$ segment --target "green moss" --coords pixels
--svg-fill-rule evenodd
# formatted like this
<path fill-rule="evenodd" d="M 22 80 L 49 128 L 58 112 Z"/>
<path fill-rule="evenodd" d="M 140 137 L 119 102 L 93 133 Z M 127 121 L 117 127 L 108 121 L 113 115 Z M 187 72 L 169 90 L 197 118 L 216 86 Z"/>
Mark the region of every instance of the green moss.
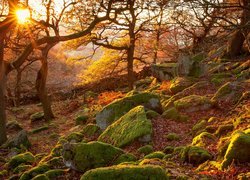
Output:
<path fill-rule="evenodd" d="M 163 152 L 166 154 L 172 154 L 174 151 L 174 147 L 170 146 L 167 146 L 165 147 Z"/>
<path fill-rule="evenodd" d="M 206 147 L 209 143 L 210 142 L 212 141 L 213 143 L 215 140 L 215 136 L 207 132 L 203 132 L 197 136 L 193 138 L 192 143 L 193 146 Z"/>
<path fill-rule="evenodd" d="M 100 132 L 100 128 L 95 124 L 87 124 L 83 129 L 81 133 L 89 137 L 95 135 L 95 134 L 99 134 Z"/>
<path fill-rule="evenodd" d="M 34 180 L 49 180 L 49 179 L 45 174 L 42 174 L 38 175 L 31 179 Z"/>
<path fill-rule="evenodd" d="M 139 138 L 147 135 L 151 135 L 152 131 L 152 126 L 151 121 L 146 118 L 146 116 L 145 111 L 143 106 L 138 106 L 131 110 L 126 114 L 107 128 L 99 137 L 98 140 L 104 142 L 112 144 L 118 147 L 121 147 L 126 145 Z"/>
<path fill-rule="evenodd" d="M 59 157 L 53 157 L 53 158 L 48 160 L 46 163 L 47 164 L 51 167 L 57 168 L 58 167 L 63 167 L 64 166 L 63 159 L 61 156 Z"/>
<path fill-rule="evenodd" d="M 228 147 L 221 166 L 223 170 L 224 169 L 227 168 L 232 162 L 234 159 L 236 163 L 237 162 L 250 162 L 250 135 L 246 134 L 242 132 L 237 132 L 239 133 L 235 133 L 232 137 L 230 143 Z"/>
<path fill-rule="evenodd" d="M 166 135 L 166 139 L 169 141 L 177 141 L 181 138 L 180 137 L 178 134 L 174 133 L 170 133 Z"/>
<path fill-rule="evenodd" d="M 61 156 L 62 146 L 62 144 L 58 144 L 52 149 L 51 153 L 52 157 L 57 157 Z"/>
<path fill-rule="evenodd" d="M 87 122 L 88 118 L 88 116 L 86 115 L 81 115 L 77 116 L 75 120 L 76 124 L 76 125 L 85 124 Z"/>
<path fill-rule="evenodd" d="M 173 80 L 172 81 L 170 87 L 170 91 L 174 93 L 177 93 L 192 85 L 194 82 L 190 79 L 189 79 L 182 77 L 178 77 Z"/>
<path fill-rule="evenodd" d="M 22 174 L 22 175 L 19 180 L 29 180 L 36 176 L 44 173 L 50 170 L 49 166 L 46 164 L 41 164 L 37 166 Z"/>
<path fill-rule="evenodd" d="M 173 108 L 170 108 L 165 111 L 164 112 L 162 115 L 164 118 L 175 120 L 181 122 L 186 122 L 188 120 L 188 116 L 182 115 L 181 115 L 175 107 L 171 107 Z"/>
<path fill-rule="evenodd" d="M 230 137 L 223 137 L 225 138 L 220 138 L 220 139 L 217 146 L 218 148 L 217 147 L 218 151 L 218 158 L 219 160 L 223 159 L 228 148 L 230 141 Z"/>
<path fill-rule="evenodd" d="M 32 166 L 30 165 L 26 165 L 20 164 L 20 165 L 16 167 L 13 171 L 16 175 L 17 174 L 25 171 L 32 168 Z"/>
<path fill-rule="evenodd" d="M 52 169 L 54 170 L 50 170 L 45 173 L 46 176 L 50 179 L 55 179 L 57 177 L 65 174 L 65 171 L 61 169 Z"/>
<path fill-rule="evenodd" d="M 232 124 L 226 124 L 228 125 L 223 125 L 219 126 L 215 133 L 215 135 L 220 137 L 221 136 L 225 135 L 229 132 L 233 131 L 234 127 L 234 125 Z"/>
<path fill-rule="evenodd" d="M 182 160 L 185 162 L 192 163 L 190 164 L 198 165 L 208 160 L 210 160 L 212 159 L 212 155 L 207 151 L 204 149 L 200 147 L 194 146 L 187 146 L 187 147 L 183 149 L 181 156 Z"/>
<path fill-rule="evenodd" d="M 66 137 L 66 141 L 67 140 L 70 142 L 75 142 L 73 143 L 80 142 L 83 140 L 83 134 L 79 132 L 74 132 L 72 133 Z"/>
<path fill-rule="evenodd" d="M 13 157 L 12 157 L 8 163 L 8 167 L 13 169 L 17 167 L 18 165 L 23 164 L 31 164 L 35 162 L 35 158 L 32 153 L 28 152 L 25 153 L 21 154 L 20 154 Z"/>
<path fill-rule="evenodd" d="M 149 93 L 141 93 L 131 96 L 125 97 L 121 99 L 115 101 L 103 108 L 103 110 L 97 114 L 96 118 L 96 122 L 99 127 L 103 130 L 107 128 L 112 123 L 120 118 L 125 114 L 135 107 L 139 105 L 142 105 L 147 109 L 153 110 L 159 113 L 162 113 L 162 108 L 160 103 L 160 99 L 157 95 Z"/>
<path fill-rule="evenodd" d="M 155 158 L 162 159 L 165 155 L 165 153 L 161 151 L 158 151 L 151 153 L 145 156 L 144 159 L 151 159 Z"/>
<path fill-rule="evenodd" d="M 151 159 L 144 159 L 138 164 L 141 165 L 157 165 L 163 167 L 167 166 L 166 165 L 166 161 L 162 160 L 158 158 L 153 158 Z"/>
<path fill-rule="evenodd" d="M 49 129 L 48 125 L 46 125 L 41 127 L 31 130 L 33 131 L 29 132 L 32 134 L 38 133 L 45 130 Z"/>
<path fill-rule="evenodd" d="M 192 134 L 195 135 L 198 133 L 196 132 L 200 132 L 205 129 L 205 128 L 207 124 L 206 120 L 202 120 L 200 121 L 192 127 Z"/>
<path fill-rule="evenodd" d="M 149 165 L 145 166 L 134 166 L 130 165 L 132 166 L 114 166 L 103 168 L 94 169 L 86 172 L 81 178 L 81 180 L 93 180 L 91 179 L 100 180 L 106 180 L 110 179 L 110 180 L 114 179 L 133 180 L 160 180 L 166 180 L 170 178 L 166 175 L 166 173 L 161 167 L 157 166 L 153 166 Z"/>
<path fill-rule="evenodd" d="M 210 100 L 210 99 L 204 96 L 192 95 L 190 95 L 175 101 L 174 104 L 174 105 L 178 110 L 181 109 L 186 111 L 187 112 L 193 112 L 201 110 L 205 110 L 211 108 L 213 104 Z"/>
<path fill-rule="evenodd" d="M 1 171 L 0 172 L 0 177 L 5 176 L 9 173 L 8 172 L 7 170 L 3 170 Z"/>
<path fill-rule="evenodd" d="M 148 119 L 152 119 L 157 117 L 161 115 L 160 114 L 152 110 L 148 110 L 147 112 L 146 110 L 146 115 Z"/>
<path fill-rule="evenodd" d="M 66 166 L 71 167 L 72 164 L 74 169 L 78 169 L 76 170 L 84 172 L 86 171 L 93 168 L 101 167 L 109 165 L 117 159 L 120 155 L 125 153 L 120 149 L 115 147 L 109 144 L 93 141 L 95 142 L 84 143 L 72 144 L 66 145 L 68 146 L 64 145 L 63 156 L 65 164 L 69 164 Z"/>
<path fill-rule="evenodd" d="M 123 154 L 119 156 L 116 160 L 114 164 L 119 164 L 127 162 L 132 162 L 136 161 L 137 157 L 130 153 L 126 153 L 128 154 Z"/>
<path fill-rule="evenodd" d="M 40 120 L 44 118 L 44 113 L 42 112 L 38 112 L 33 114 L 30 116 L 30 118 L 32 122 L 35 121 Z"/>
<path fill-rule="evenodd" d="M 168 160 L 172 158 L 173 156 L 173 154 L 166 154 L 163 158 L 163 160 Z"/>
<path fill-rule="evenodd" d="M 142 154 L 146 155 L 153 152 L 153 146 L 151 145 L 147 145 L 140 147 L 137 151 Z"/>

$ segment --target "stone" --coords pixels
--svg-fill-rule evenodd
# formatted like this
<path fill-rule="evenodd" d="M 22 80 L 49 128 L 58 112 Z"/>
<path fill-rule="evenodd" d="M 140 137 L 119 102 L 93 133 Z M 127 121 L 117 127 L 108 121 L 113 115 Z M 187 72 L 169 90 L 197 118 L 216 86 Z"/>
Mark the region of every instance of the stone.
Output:
<path fill-rule="evenodd" d="M 171 81 L 170 90 L 171 92 L 175 94 L 181 91 L 190 86 L 194 83 L 190 78 L 178 77 L 176 78 Z"/>
<path fill-rule="evenodd" d="M 104 142 L 111 144 L 117 147 L 122 147 L 130 143 L 139 138 L 144 136 L 151 135 L 152 131 L 152 126 L 151 121 L 147 119 L 144 107 L 142 106 L 138 106 L 129 111 L 128 113 L 123 116 L 118 120 L 111 125 L 99 136 L 98 140 Z"/>
<path fill-rule="evenodd" d="M 153 152 L 153 146 L 151 145 L 147 145 L 140 147 L 137 151 L 142 154 L 146 155 Z"/>
<path fill-rule="evenodd" d="M 151 70 L 153 77 L 154 77 L 161 81 L 170 80 L 177 76 L 178 74 L 178 64 L 176 63 L 165 63 L 161 64 L 154 64 L 151 66 Z"/>
<path fill-rule="evenodd" d="M 19 148 L 23 145 L 24 147 L 28 148 L 32 145 L 31 144 L 28 138 L 27 133 L 25 130 L 21 130 L 23 131 L 17 132 L 19 133 L 15 136 L 9 139 L 6 143 L 1 146 L 4 148 Z"/>
<path fill-rule="evenodd" d="M 42 112 L 39 112 L 35 113 L 30 116 L 31 122 L 42 120 L 44 117 L 44 113 Z"/>
<path fill-rule="evenodd" d="M 103 108 L 96 116 L 96 120 L 97 126 L 98 126 L 103 130 L 104 130 L 115 121 L 122 117 L 125 114 L 132 109 L 137 106 L 142 105 L 144 106 L 146 110 L 153 110 L 161 114 L 162 112 L 162 107 L 161 105 L 159 96 L 149 93 L 142 93 L 131 96 L 125 97 L 121 99 L 115 101 Z"/>
<path fill-rule="evenodd" d="M 166 155 L 164 152 L 160 151 L 155 151 L 157 152 L 153 152 L 145 156 L 144 159 L 152 159 L 156 158 L 161 159 Z"/>
<path fill-rule="evenodd" d="M 201 133 L 195 137 L 193 138 L 192 143 L 193 146 L 206 147 L 212 143 L 215 142 L 216 138 L 215 136 L 207 132 L 203 132 Z"/>
<path fill-rule="evenodd" d="M 32 153 L 28 152 L 21 154 L 19 154 L 11 158 L 8 163 L 8 168 L 13 169 L 20 165 L 21 164 L 31 164 L 35 162 L 35 158 Z"/>

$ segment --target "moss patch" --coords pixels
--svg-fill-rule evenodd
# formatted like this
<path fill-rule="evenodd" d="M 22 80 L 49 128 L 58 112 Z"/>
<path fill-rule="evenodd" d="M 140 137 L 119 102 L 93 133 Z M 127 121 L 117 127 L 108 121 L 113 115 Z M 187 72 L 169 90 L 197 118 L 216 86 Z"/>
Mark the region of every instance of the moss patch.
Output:
<path fill-rule="evenodd" d="M 142 154 L 146 155 L 153 152 L 153 146 L 149 145 L 145 145 L 145 146 L 140 147 L 137 151 Z"/>
<path fill-rule="evenodd" d="M 162 159 L 165 155 L 165 153 L 161 151 L 158 151 L 151 153 L 145 156 L 144 159 L 151 159 L 155 158 Z"/>
<path fill-rule="evenodd" d="M 8 163 L 8 167 L 13 169 L 14 168 L 21 164 L 31 164 L 35 162 L 35 158 L 32 153 L 28 152 L 22 154 L 20 154 L 13 157 L 12 157 Z"/>
<path fill-rule="evenodd" d="M 170 108 L 165 111 L 164 112 L 162 115 L 165 119 L 166 118 L 181 122 L 186 122 L 188 120 L 188 116 L 184 115 L 181 115 L 175 107 L 171 107 L 173 108 Z"/>
<path fill-rule="evenodd" d="M 178 77 L 173 80 L 172 81 L 170 87 L 170 91 L 173 93 L 177 93 L 192 85 L 194 82 L 189 79 L 182 77 Z"/>
<path fill-rule="evenodd" d="M 192 143 L 193 146 L 206 147 L 208 145 L 212 142 L 214 142 L 216 138 L 215 137 L 215 136 L 207 132 L 203 132 L 197 136 L 193 138 Z"/>
<path fill-rule="evenodd" d="M 118 147 L 121 147 L 130 143 L 136 139 L 147 135 L 151 135 L 152 131 L 152 126 L 151 121 L 146 118 L 146 116 L 145 111 L 143 106 L 138 106 L 133 109 L 123 116 L 118 120 L 111 125 L 102 133 L 98 139 L 100 141 L 112 144 Z"/>

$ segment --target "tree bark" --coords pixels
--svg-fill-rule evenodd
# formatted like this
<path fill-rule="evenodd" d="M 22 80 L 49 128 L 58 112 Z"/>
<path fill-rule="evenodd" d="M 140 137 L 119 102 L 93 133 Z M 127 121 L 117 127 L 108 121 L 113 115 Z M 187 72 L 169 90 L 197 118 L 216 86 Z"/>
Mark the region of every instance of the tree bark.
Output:
<path fill-rule="evenodd" d="M 44 116 L 45 120 L 50 120 L 54 118 L 54 115 L 52 111 L 51 105 L 51 101 L 49 96 L 48 95 L 46 85 L 47 78 L 48 72 L 48 67 L 47 56 L 50 48 L 47 48 L 43 50 L 42 55 L 41 63 L 42 63 L 40 70 L 38 72 L 36 82 L 36 87 L 38 96 L 42 104 L 43 109 L 44 113 Z"/>

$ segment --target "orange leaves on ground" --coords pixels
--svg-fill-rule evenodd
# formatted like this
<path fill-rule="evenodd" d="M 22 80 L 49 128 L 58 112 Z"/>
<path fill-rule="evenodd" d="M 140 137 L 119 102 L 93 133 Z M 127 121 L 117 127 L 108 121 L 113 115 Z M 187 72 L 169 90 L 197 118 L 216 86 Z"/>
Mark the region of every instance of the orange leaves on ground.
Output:
<path fill-rule="evenodd" d="M 119 98 L 122 98 L 124 96 L 119 90 L 118 92 L 112 91 L 106 91 L 108 92 L 104 92 L 100 94 L 99 94 L 98 98 L 98 102 L 96 102 L 100 105 L 104 106 Z"/>
<path fill-rule="evenodd" d="M 162 91 L 169 91 L 171 83 L 170 81 L 163 81 L 159 89 Z"/>

